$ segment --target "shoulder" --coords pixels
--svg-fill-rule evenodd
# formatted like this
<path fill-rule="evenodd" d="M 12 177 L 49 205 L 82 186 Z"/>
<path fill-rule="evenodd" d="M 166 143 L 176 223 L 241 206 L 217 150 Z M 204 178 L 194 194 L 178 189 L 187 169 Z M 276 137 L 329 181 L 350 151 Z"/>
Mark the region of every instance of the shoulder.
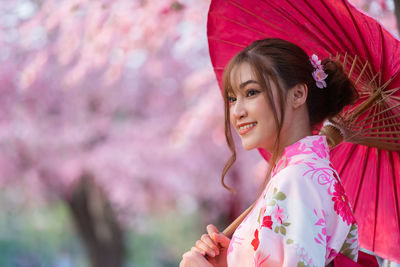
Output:
<path fill-rule="evenodd" d="M 277 186 L 284 187 L 290 187 L 295 186 L 302 185 L 308 188 L 319 187 L 324 184 L 322 181 L 329 181 L 335 179 L 335 172 L 329 164 L 329 162 L 309 161 L 305 161 L 294 164 L 288 166 L 283 169 L 273 177 L 274 182 Z"/>
<path fill-rule="evenodd" d="M 287 166 L 274 176 L 271 182 L 272 190 L 281 192 L 296 202 L 300 201 L 310 206 L 322 208 L 322 206 L 331 205 L 331 199 L 332 195 L 335 190 L 335 185 L 336 181 L 335 176 L 335 171 L 329 166 L 329 162 L 307 161 Z"/>
<path fill-rule="evenodd" d="M 279 191 L 292 200 L 293 205 L 297 205 L 300 202 L 317 209 L 324 209 L 327 215 L 336 219 L 342 220 L 349 225 L 355 222 L 354 216 L 351 209 L 350 202 L 346 194 L 343 186 L 337 173 L 329 161 L 308 161 L 293 165 L 288 166 L 277 174 L 273 183 L 274 191 Z"/>

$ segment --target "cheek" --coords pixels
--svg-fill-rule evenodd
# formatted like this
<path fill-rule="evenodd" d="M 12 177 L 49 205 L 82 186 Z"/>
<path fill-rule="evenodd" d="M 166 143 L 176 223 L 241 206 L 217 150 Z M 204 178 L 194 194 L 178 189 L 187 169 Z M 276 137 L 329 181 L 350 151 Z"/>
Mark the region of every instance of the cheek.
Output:
<path fill-rule="evenodd" d="M 263 129 L 264 132 L 269 135 L 270 134 L 276 131 L 277 127 L 276 126 L 274 115 L 271 109 L 264 109 L 259 112 L 262 115 L 260 119 L 262 121 Z"/>
<path fill-rule="evenodd" d="M 258 118 L 264 121 L 269 121 L 274 120 L 274 116 L 271 108 L 268 104 L 264 99 L 260 99 L 258 103 L 255 105 L 254 106 L 253 113 L 256 114 L 257 114 Z"/>

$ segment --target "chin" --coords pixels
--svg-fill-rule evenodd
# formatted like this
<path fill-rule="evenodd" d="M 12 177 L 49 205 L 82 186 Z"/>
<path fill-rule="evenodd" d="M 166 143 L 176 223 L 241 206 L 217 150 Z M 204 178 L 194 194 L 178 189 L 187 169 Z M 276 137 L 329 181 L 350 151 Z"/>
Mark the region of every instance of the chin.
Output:
<path fill-rule="evenodd" d="M 258 147 L 256 144 L 252 144 L 248 142 L 243 142 L 242 140 L 242 146 L 245 150 L 250 151 L 248 150 L 252 150 Z"/>
<path fill-rule="evenodd" d="M 258 148 L 264 149 L 268 151 L 270 153 L 272 153 L 274 147 L 274 143 L 266 142 L 261 142 L 258 140 L 256 141 L 254 140 L 253 139 L 251 143 L 250 140 L 242 140 L 242 148 L 248 151 Z"/>

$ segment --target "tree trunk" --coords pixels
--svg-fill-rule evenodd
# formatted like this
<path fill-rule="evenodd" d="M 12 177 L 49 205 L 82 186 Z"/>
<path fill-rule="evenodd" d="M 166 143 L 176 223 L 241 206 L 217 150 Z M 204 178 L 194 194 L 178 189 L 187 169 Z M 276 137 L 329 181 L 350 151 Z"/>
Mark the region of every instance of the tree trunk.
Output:
<path fill-rule="evenodd" d="M 399 36 L 400 34 L 400 0 L 392 0 L 394 1 L 395 9 L 395 15 L 397 23 L 397 28 Z"/>
<path fill-rule="evenodd" d="M 125 248 L 123 240 L 123 231 L 107 199 L 102 191 L 93 181 L 92 177 L 88 174 L 83 174 L 79 183 L 69 199 L 66 200 L 71 211 L 74 222 L 87 249 L 92 267 L 122 267 L 125 253 Z"/>

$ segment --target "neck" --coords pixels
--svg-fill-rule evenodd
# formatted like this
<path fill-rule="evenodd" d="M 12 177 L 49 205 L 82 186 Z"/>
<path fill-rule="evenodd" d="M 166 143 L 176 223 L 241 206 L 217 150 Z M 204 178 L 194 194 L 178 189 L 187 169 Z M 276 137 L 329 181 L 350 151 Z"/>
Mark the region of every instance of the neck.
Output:
<path fill-rule="evenodd" d="M 308 116 L 304 116 L 304 114 L 298 114 L 301 116 L 293 116 L 292 120 L 286 124 L 284 124 L 284 129 L 282 129 L 281 139 L 280 146 L 281 148 L 278 154 L 278 158 L 280 158 L 281 157 L 283 152 L 286 147 L 293 144 L 307 136 L 313 135 L 312 134 L 312 132 L 309 121 Z"/>

